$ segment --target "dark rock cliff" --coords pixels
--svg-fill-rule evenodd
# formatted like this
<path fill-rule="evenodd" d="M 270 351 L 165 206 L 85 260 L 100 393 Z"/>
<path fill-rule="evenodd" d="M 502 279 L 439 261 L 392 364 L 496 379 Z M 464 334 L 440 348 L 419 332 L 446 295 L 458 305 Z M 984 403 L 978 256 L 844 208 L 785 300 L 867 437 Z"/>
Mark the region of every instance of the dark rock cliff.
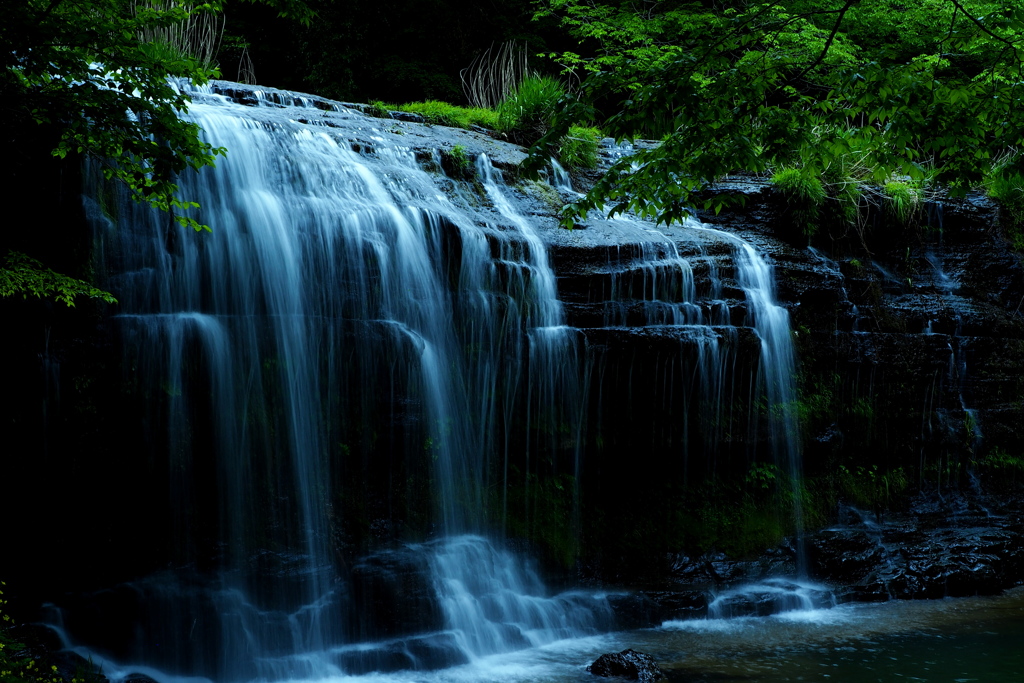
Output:
<path fill-rule="evenodd" d="M 579 510 L 570 514 L 543 500 L 511 535 L 528 536 L 552 566 L 560 563 L 567 580 L 727 582 L 762 569 L 736 570 L 733 563 L 744 558 L 769 571 L 792 569 L 795 549 L 778 541 L 793 531 L 791 485 L 783 472 L 768 467 L 767 413 L 755 389 L 760 340 L 744 322 L 746 302 L 736 279 L 729 240 L 713 231 L 593 218 L 571 232 L 557 227 L 555 212 L 566 195 L 514 177 L 523 150 L 479 132 L 369 119 L 315 100 L 292 125 L 310 125 L 345 137 L 354 152 L 370 156 L 382 136 L 412 148 L 421 165 L 434 167 L 442 191 L 473 193 L 472 183 L 444 175 L 442 151 L 461 144 L 472 158 L 484 152 L 507 177 L 519 212 L 536 223 L 549 251 L 568 325 L 579 329 L 586 360 L 585 425 L 551 425 L 551 453 L 584 452 L 582 470 L 533 483 L 536 490 L 562 496 L 570 474 L 579 488 Z M 991 491 L 1012 499 L 1024 477 L 1020 428 L 1024 407 L 1024 269 L 1001 235 L 997 207 L 978 195 L 931 206 L 914 229 L 900 230 L 871 214 L 860 231 L 842 226 L 825 227 L 812 243 L 794 241 L 784 208 L 763 179 L 740 179 L 714 189 L 745 194 L 746 203 L 717 215 L 700 213 L 698 219 L 752 243 L 773 266 L 779 303 L 789 310 L 798 359 L 796 411 L 800 418 L 803 453 L 805 521 L 809 528 L 830 528 L 844 505 L 886 516 L 907 510 L 920 491 Z M 166 559 L 158 533 L 172 515 L 161 502 L 166 479 L 151 460 L 140 407 L 146 396 L 121 362 L 104 310 L 82 306 L 74 315 L 20 302 L 3 302 L 14 340 L 6 374 L 5 413 L 15 466 L 6 478 L 4 518 L 20 520 L 6 535 L 26 556 L 10 578 L 75 588 L 141 575 Z M 349 515 L 339 554 L 351 554 L 402 539 L 399 530 L 423 524 L 428 496 L 412 501 L 404 518 L 386 519 L 386 500 L 393 472 L 388 461 L 367 461 L 373 475 L 350 485 L 369 502 Z M 289 98 L 231 85 L 225 95 L 261 107 L 254 115 L 270 120 Z M 105 567 L 83 566 L 69 579 L 66 563 L 93 554 L 106 554 Z M 690 313 L 708 322 L 701 329 L 660 324 Z M 368 601 L 381 601 L 367 578 Z M 121 485 L 124 480 L 143 481 L 148 488 Z M 924 525 L 942 524 L 934 515 Z"/>

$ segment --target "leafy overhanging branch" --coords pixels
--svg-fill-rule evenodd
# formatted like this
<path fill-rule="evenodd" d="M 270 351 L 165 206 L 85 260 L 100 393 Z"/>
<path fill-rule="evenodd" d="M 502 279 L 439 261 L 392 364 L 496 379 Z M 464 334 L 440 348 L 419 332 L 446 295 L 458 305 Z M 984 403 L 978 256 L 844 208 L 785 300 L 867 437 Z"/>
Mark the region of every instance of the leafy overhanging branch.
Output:
<path fill-rule="evenodd" d="M 31 124 L 48 124 L 61 132 L 52 153 L 61 159 L 71 155 L 89 155 L 101 161 L 107 179 L 124 183 L 133 199 L 170 213 L 179 224 L 197 230 L 210 229 L 186 213 L 199 205 L 179 196 L 177 179 L 182 173 L 199 171 L 226 151 L 201 140 L 199 126 L 182 118 L 190 103 L 189 95 L 178 86 L 185 80 L 201 86 L 218 73 L 192 56 L 143 39 L 199 14 L 218 13 L 224 8 L 221 0 L 178 0 L 137 6 L 133 13 L 124 0 L 0 0 L 0 117 L 12 129 Z M 250 0 L 275 6 L 281 14 L 308 24 L 313 14 L 302 0 Z M 8 282 L 23 282 L 15 274 L 7 273 Z"/>
<path fill-rule="evenodd" d="M 114 0 L 55 0 L 51 2 L 3 0 L 7 28 L 0 36 L 5 61 L 2 88 L 12 119 L 59 126 L 63 130 L 53 155 L 86 154 L 104 161 L 106 178 L 124 182 L 134 199 L 166 211 L 194 209 L 195 204 L 178 198 L 176 177 L 183 172 L 215 164 L 215 157 L 225 151 L 200 140 L 198 126 L 179 117 L 187 110 L 190 99 L 171 79 L 186 79 L 202 85 L 215 74 L 187 55 L 171 55 L 139 37 L 145 31 L 169 26 L 185 20 L 193 13 L 221 11 L 220 3 L 185 0 L 159 8 L 142 6 L 134 14 L 125 11 L 124 3 Z M 178 222 L 198 230 L 204 227 L 188 216 L 176 215 Z"/>
<path fill-rule="evenodd" d="M 75 297 L 85 296 L 102 300 L 108 303 L 116 303 L 116 299 L 109 293 L 94 287 L 87 282 L 58 273 L 45 267 L 42 263 L 19 252 L 8 251 L 0 271 L 0 297 L 14 296 L 20 294 L 24 298 L 33 297 L 53 299 L 70 307 L 74 306 Z"/>
<path fill-rule="evenodd" d="M 915 179 L 934 176 L 954 193 L 962 193 L 993 172 L 1021 175 L 1020 157 L 997 167 L 993 160 L 1024 145 L 1024 109 L 1021 100 L 1022 9 L 1020 1 L 999 5 L 961 0 L 928 0 L 929 12 L 945 6 L 948 22 L 938 21 L 936 35 L 924 41 L 932 48 L 902 62 L 890 56 L 912 49 L 853 43 L 845 34 L 868 35 L 887 0 L 835 0 L 823 3 L 797 2 L 749 3 L 743 11 L 728 9 L 715 13 L 702 8 L 664 4 L 667 13 L 679 16 L 653 25 L 693 25 L 670 46 L 646 27 L 636 39 L 605 43 L 605 52 L 586 65 L 593 71 L 582 84 L 579 103 L 566 103 L 549 134 L 533 148 L 532 168 L 573 120 L 590 115 L 617 139 L 655 138 L 661 145 L 619 161 L 588 195 L 568 209 L 563 221 L 568 225 L 589 210 L 630 211 L 664 222 L 679 220 L 698 204 L 698 193 L 720 177 L 739 171 L 758 172 L 791 165 L 823 173 L 856 148 L 859 162 L 867 166 L 878 183 L 897 174 Z M 588 14 L 585 3 L 557 0 L 561 9 L 572 8 L 570 26 Z M 699 44 L 700 25 L 722 29 L 710 47 Z M 726 197 L 718 194 L 709 208 L 719 209 Z M 985 22 L 974 16 L 985 11 Z"/>

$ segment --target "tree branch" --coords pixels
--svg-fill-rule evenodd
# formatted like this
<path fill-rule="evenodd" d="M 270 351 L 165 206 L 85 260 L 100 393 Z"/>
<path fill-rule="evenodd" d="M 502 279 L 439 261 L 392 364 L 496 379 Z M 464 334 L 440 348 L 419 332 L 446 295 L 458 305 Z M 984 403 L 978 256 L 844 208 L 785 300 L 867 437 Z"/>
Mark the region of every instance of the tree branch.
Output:
<path fill-rule="evenodd" d="M 980 20 L 976 18 L 962 6 L 959 0 L 950 0 L 954 6 L 958 9 L 973 23 L 985 33 L 996 40 L 1007 45 L 1016 51 L 1018 48 L 1013 42 L 1006 38 L 997 34 L 985 26 Z"/>
<path fill-rule="evenodd" d="M 853 5 L 858 4 L 861 0 L 846 0 L 844 6 L 838 10 L 839 15 L 834 25 L 818 58 L 792 79 L 787 79 L 792 82 L 800 80 L 823 61 L 827 55 L 842 23 L 844 17 L 846 13 Z"/>

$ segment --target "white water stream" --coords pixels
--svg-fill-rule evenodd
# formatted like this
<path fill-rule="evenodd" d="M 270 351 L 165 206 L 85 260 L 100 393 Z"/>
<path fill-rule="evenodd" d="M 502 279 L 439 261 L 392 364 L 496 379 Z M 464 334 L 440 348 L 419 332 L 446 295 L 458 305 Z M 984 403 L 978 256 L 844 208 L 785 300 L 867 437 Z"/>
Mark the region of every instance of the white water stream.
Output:
<path fill-rule="evenodd" d="M 528 485 L 536 462 L 578 476 L 582 465 L 588 380 L 584 339 L 566 323 L 545 244 L 485 154 L 475 164 L 483 196 L 472 197 L 420 163 L 412 150 L 374 135 L 375 147 L 355 152 L 341 134 L 279 116 L 254 116 L 249 109 L 208 93 L 199 94 L 190 114 L 212 144 L 231 150 L 215 169 L 182 178 L 183 195 L 201 202 L 211 234 L 190 235 L 166 217 L 119 200 L 97 179 L 86 200 L 95 219 L 100 270 L 122 303 L 116 321 L 130 377 L 149 392 L 151 460 L 165 472 L 173 528 L 166 532 L 178 569 L 121 588 L 138 608 L 130 642 L 105 642 L 80 623 L 66 630 L 107 662 L 108 674 L 158 670 L 161 682 L 192 675 L 220 681 L 333 679 L 380 670 L 440 670 L 438 681 L 470 674 L 524 681 L 539 671 L 563 671 L 550 661 L 613 643 L 609 605 L 602 594 L 548 591 L 526 557 L 483 535 L 500 529 L 510 504 L 503 496 L 514 476 Z M 683 330 L 698 349 L 698 385 L 711 423 L 724 404 L 722 383 L 730 358 L 719 349 L 723 335 L 735 334 L 713 265 L 709 305 L 698 298 L 691 263 L 660 233 L 639 247 L 638 278 L 614 284 L 605 324 L 632 325 Z M 335 550 L 345 526 L 337 492 L 360 488 L 359 478 L 381 457 L 415 464 L 397 497 L 415 495 L 417 478 L 430 480 L 435 539 L 377 559 L 388 570 L 340 569 Z M 731 244 L 735 281 L 744 294 L 747 322 L 761 340 L 760 383 L 767 398 L 777 461 L 797 480 L 801 464 L 792 409 L 794 360 L 786 312 L 775 303 L 770 268 L 751 245 L 730 234 L 691 225 Z M 508 449 L 520 429 L 550 436 L 525 439 L 525 472 L 512 471 Z M 280 104 L 316 110 L 304 97 L 281 103 L 263 98 L 264 111 Z M 626 296 L 643 302 L 630 313 L 615 306 Z M 383 614 L 390 600 L 416 615 Z M 382 414 L 393 429 L 379 433 Z"/>

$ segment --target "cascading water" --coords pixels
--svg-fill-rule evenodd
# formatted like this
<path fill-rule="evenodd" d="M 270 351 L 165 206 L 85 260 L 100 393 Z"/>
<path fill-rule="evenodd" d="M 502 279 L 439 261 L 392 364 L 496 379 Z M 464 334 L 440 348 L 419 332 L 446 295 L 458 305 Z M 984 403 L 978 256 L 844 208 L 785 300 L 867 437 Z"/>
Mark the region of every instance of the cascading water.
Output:
<path fill-rule="evenodd" d="M 833 596 L 827 587 L 803 581 L 794 581 L 775 579 L 768 579 L 764 581 L 725 591 L 717 596 L 708 606 L 708 619 L 718 619 L 751 616 L 768 616 L 784 612 L 800 610 L 805 611 L 834 607 L 836 603 Z"/>
<path fill-rule="evenodd" d="M 727 422 L 722 413 L 734 388 L 727 386 L 728 369 L 734 362 L 735 334 L 732 307 L 742 307 L 746 324 L 759 339 L 758 382 L 768 414 L 769 438 L 775 462 L 789 483 L 796 534 L 798 572 L 804 572 L 801 445 L 796 412 L 795 372 L 796 361 L 787 311 L 776 303 L 772 269 L 749 242 L 729 233 L 689 221 L 683 229 L 728 245 L 736 290 L 743 295 L 743 302 L 727 302 L 722 279 L 715 262 L 697 240 L 691 237 L 693 256 L 682 257 L 678 243 L 657 230 L 641 230 L 645 237 L 635 240 L 637 253 L 625 258 L 620 253 L 615 259 L 629 263 L 611 275 L 611 287 L 604 305 L 604 326 L 609 327 L 639 326 L 646 330 L 663 329 L 681 332 L 686 344 L 697 351 L 690 371 L 698 377 L 699 396 L 706 410 L 701 423 L 721 426 Z M 698 293 L 693 269 L 700 263 L 705 291 Z M 717 453 L 716 429 L 705 440 L 705 449 Z M 627 217 L 615 221 L 635 225 Z"/>
<path fill-rule="evenodd" d="M 716 231 L 735 245 L 734 257 L 738 283 L 746 295 L 748 323 L 757 333 L 761 342 L 761 353 L 759 371 L 765 390 L 770 413 L 771 443 L 775 452 L 776 462 L 786 467 L 791 487 L 796 534 L 798 571 L 803 572 L 806 566 L 803 545 L 802 464 L 800 435 L 795 403 L 796 399 L 795 384 L 796 359 L 791 336 L 788 312 L 775 302 L 775 287 L 770 266 L 750 244 L 729 233 Z"/>
<path fill-rule="evenodd" d="M 345 524 L 337 504 L 347 476 L 361 476 L 358 457 L 429 461 L 430 469 L 409 471 L 406 493 L 415 496 L 417 476 L 433 481 L 436 516 L 447 535 L 486 530 L 496 510 L 491 490 L 512 475 L 493 468 L 492 453 L 506 451 L 518 406 L 526 404 L 530 415 L 582 424 L 576 334 L 564 326 L 546 253 L 533 228 L 507 203 L 500 179 L 484 155 L 477 165 L 492 211 L 474 211 L 449 200 L 406 148 L 383 144 L 362 157 L 326 132 L 277 117 L 239 115 L 246 110 L 214 95 L 198 93 L 191 114 L 212 143 L 232 150 L 215 171 L 182 179 L 182 192 L 204 206 L 199 220 L 214 226 L 211 235 L 188 235 L 164 217 L 124 203 L 96 210 L 102 269 L 123 303 L 117 319 L 131 365 L 144 386 L 153 387 L 153 440 L 168 469 L 167 482 L 179 526 L 172 561 L 203 567 L 196 586 L 185 586 L 180 576 L 138 585 L 157 628 L 173 646 L 151 651 L 149 632 L 125 656 L 226 680 L 321 675 L 339 670 L 327 652 L 352 639 L 339 616 L 352 599 L 336 571 L 332 545 Z M 515 559 L 482 539 L 454 537 L 449 542 L 422 546 L 450 629 L 458 633 L 463 655 L 473 656 L 591 629 L 599 604 L 564 611 L 558 602 L 546 603 L 537 579 L 523 581 Z M 498 614 L 478 618 L 447 606 L 460 598 L 451 593 L 469 572 L 494 585 L 470 598 L 503 605 Z M 402 426 L 389 436 L 376 433 L 375 422 Z M 90 201 L 103 202 L 109 191 L 97 182 Z"/>
<path fill-rule="evenodd" d="M 683 405 L 667 411 L 686 424 L 681 452 L 683 462 L 688 465 L 691 455 L 690 434 L 701 433 L 700 445 L 696 449 L 713 461 L 719 450 L 719 441 L 731 418 L 727 416 L 734 388 L 731 384 L 737 345 L 737 329 L 732 325 L 730 308 L 724 297 L 722 282 L 716 261 L 707 254 L 699 241 L 686 239 L 686 256 L 681 253 L 679 244 L 661 232 L 639 224 L 625 216 L 613 220 L 617 228 L 629 230 L 628 246 L 610 248 L 608 290 L 602 293 L 601 322 L 604 330 L 637 331 L 668 340 L 663 377 L 657 378 L 667 384 L 681 380 L 685 388 L 677 399 L 667 390 L 666 401 L 680 400 Z M 698 225 L 694 221 L 683 233 Z M 688 467 L 683 472 L 684 481 L 688 476 Z"/>
<path fill-rule="evenodd" d="M 209 92 L 196 94 L 191 114 L 211 143 L 230 151 L 216 169 L 181 179 L 183 195 L 200 202 L 212 233 L 192 236 L 167 217 L 125 202 L 95 174 L 87 202 L 96 225 L 98 268 L 122 303 L 116 321 L 131 382 L 147 400 L 152 467 L 167 491 L 172 539 L 165 560 L 172 570 L 127 585 L 116 598 L 133 609 L 134 634 L 93 644 L 122 661 L 153 664 L 166 672 L 207 676 L 222 681 L 305 678 L 404 668 L 433 669 L 611 627 L 605 598 L 584 594 L 550 595 L 527 562 L 482 535 L 513 527 L 527 537 L 540 522 L 541 470 L 571 490 L 571 511 L 559 510 L 563 533 L 575 537 L 593 358 L 583 331 L 567 324 L 544 243 L 485 154 L 476 159 L 477 194 L 439 174 L 437 153 L 419 154 L 372 128 L 382 123 L 330 106 L 331 114 L 363 132 L 357 145 L 318 122 L 323 103 L 299 96 L 253 95 L 254 110 Z M 613 277 L 603 325 L 660 329 L 696 354 L 696 363 L 669 361 L 696 391 L 703 422 L 724 431 L 737 332 L 715 263 L 697 244 L 692 258 L 662 234 L 645 228 L 629 274 Z M 737 237 L 693 224 L 685 228 L 729 245 L 748 324 L 760 338 L 760 382 L 772 412 L 772 442 L 798 482 L 800 462 L 792 410 L 793 355 L 785 311 L 774 303 L 770 271 L 751 246 Z M 349 525 L 365 518 L 384 548 L 356 560 Z M 64 622 L 71 637 L 82 637 L 97 611 Z M 712 434 L 701 442 L 711 459 L 718 448 Z M 419 520 L 406 535 L 388 525 Z M 697 285 L 694 262 L 708 275 Z"/>
<path fill-rule="evenodd" d="M 535 572 L 507 552 L 497 550 L 480 537 L 464 536 L 443 543 L 430 559 L 447 626 L 455 633 L 463 651 L 479 655 L 506 651 L 594 632 L 595 625 L 610 626 L 611 616 L 606 603 L 587 594 L 565 594 L 551 598 Z"/>

